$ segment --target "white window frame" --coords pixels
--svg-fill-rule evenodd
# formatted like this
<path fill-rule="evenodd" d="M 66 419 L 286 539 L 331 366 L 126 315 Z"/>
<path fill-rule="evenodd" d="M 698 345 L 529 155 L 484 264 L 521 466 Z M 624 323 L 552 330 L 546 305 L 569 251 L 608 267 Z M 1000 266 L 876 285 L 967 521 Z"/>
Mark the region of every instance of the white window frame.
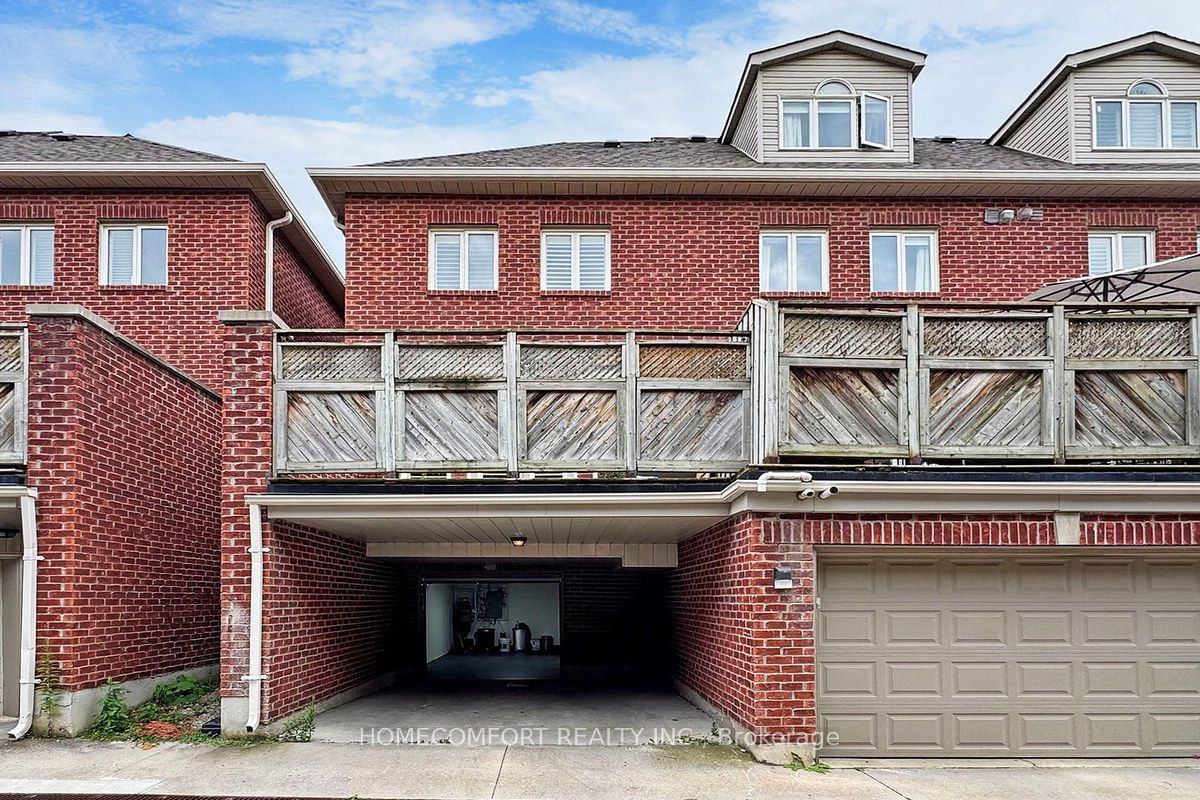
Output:
<path fill-rule="evenodd" d="M 1162 151 L 1191 152 L 1200 150 L 1200 98 L 1188 97 L 1171 97 L 1166 89 L 1159 81 L 1142 78 L 1131 82 L 1124 96 L 1096 96 L 1091 99 L 1091 141 L 1093 151 L 1125 151 L 1158 152 Z M 1163 143 L 1158 147 L 1132 146 L 1130 136 L 1130 105 L 1158 105 Z M 1198 132 L 1197 146 L 1177 147 L 1172 145 L 1171 110 L 1174 104 L 1185 104 L 1195 106 Z M 1119 103 L 1121 110 L 1121 145 L 1102 145 L 1098 143 L 1098 133 L 1097 116 L 1099 103 Z M 1161 95 L 1133 95 L 1129 93 L 1133 87 L 1142 83 L 1148 83 L 1158 87 Z"/>
<path fill-rule="evenodd" d="M 13 284 L 0 284 L 4 286 L 38 287 L 54 285 L 53 264 L 52 267 L 52 279 L 50 284 L 32 284 L 32 233 L 36 231 L 49 231 L 53 237 L 54 226 L 45 224 L 1 224 L 0 231 L 17 231 L 21 234 L 20 245 L 19 283 Z"/>
<path fill-rule="evenodd" d="M 940 292 L 940 250 L 938 230 L 933 228 L 880 228 L 869 231 L 868 280 L 874 281 L 874 264 L 875 238 L 881 236 L 898 236 L 897 249 L 897 286 L 895 290 L 878 289 L 872 284 L 870 288 L 871 293 L 924 294 Z M 931 279 L 931 286 L 928 290 L 910 288 L 905 285 L 907 280 L 905 240 L 909 237 L 926 237 L 930 239 Z"/>
<path fill-rule="evenodd" d="M 499 290 L 499 233 L 497 228 L 491 227 L 430 227 L 427 241 L 428 257 L 428 290 L 433 291 L 462 291 L 489 292 Z M 493 265 L 491 287 L 484 289 L 468 287 L 468 237 L 472 234 L 488 234 L 492 235 L 493 251 Z M 457 235 L 460 240 L 459 286 L 455 288 L 437 287 L 436 282 L 436 262 L 435 237 L 441 235 Z"/>
<path fill-rule="evenodd" d="M 1092 238 L 1108 238 L 1112 260 L 1112 268 L 1109 273 L 1101 274 L 1110 274 L 1127 269 L 1136 269 L 1146 265 L 1156 263 L 1156 231 L 1152 229 L 1088 229 L 1088 244 L 1089 252 Z M 1123 264 L 1123 252 L 1120 246 L 1120 240 L 1127 237 L 1146 238 L 1146 251 L 1147 259 L 1146 264 L 1127 267 Z M 1090 276 L 1090 262 L 1085 267 L 1085 274 Z"/>
<path fill-rule="evenodd" d="M 829 289 L 830 258 L 828 230 L 822 229 L 787 228 L 772 229 L 768 228 L 760 230 L 759 247 L 760 292 L 772 294 L 787 293 L 827 293 Z M 821 281 L 819 289 L 799 289 L 795 287 L 795 238 L 818 236 L 821 241 Z M 787 288 L 781 289 L 772 288 L 767 285 L 767 266 L 763 258 L 763 239 L 770 236 L 786 236 L 788 241 L 787 250 Z"/>
<path fill-rule="evenodd" d="M 612 269 L 611 246 L 611 230 L 607 228 L 567 227 L 561 228 L 550 227 L 542 229 L 540 245 L 540 289 L 544 292 L 568 292 L 611 291 Z M 602 289 L 590 288 L 580 288 L 579 237 L 586 235 L 603 235 L 605 240 L 605 266 L 604 285 Z M 571 288 L 548 288 L 546 280 L 546 238 L 555 235 L 571 235 Z"/>
<path fill-rule="evenodd" d="M 100 226 L 100 281 L 103 286 L 165 286 L 169 284 L 170 276 L 170 237 L 169 228 L 166 223 L 105 223 Z M 142 232 L 146 230 L 163 230 L 166 234 L 166 242 L 164 250 L 164 281 L 160 284 L 143 284 L 142 279 L 141 250 L 142 246 Z M 111 282 L 109 272 L 109 231 L 130 230 L 134 232 L 133 242 L 131 283 L 127 284 Z"/>
<path fill-rule="evenodd" d="M 822 82 L 817 88 L 817 94 L 806 96 L 781 95 L 777 99 L 777 145 L 779 151 L 853 151 L 865 149 L 886 151 L 894 149 L 894 106 L 891 97 L 873 92 L 858 92 L 844 79 L 833 78 Z M 846 146 L 839 145 L 823 146 L 819 144 L 819 132 L 818 109 L 820 103 L 844 103 L 850 105 L 850 144 Z M 802 103 L 808 105 L 808 146 L 784 146 L 784 106 L 790 103 Z M 887 110 L 887 143 L 878 143 L 864 140 L 861 133 L 864 129 L 865 101 L 867 97 L 885 102 Z M 832 81 L 850 86 L 851 93 L 846 95 L 819 95 L 820 87 Z"/>
<path fill-rule="evenodd" d="M 893 130 L 893 114 L 892 97 L 870 92 L 862 92 L 859 96 L 859 128 L 860 134 L 859 138 L 860 146 L 868 149 L 883 150 L 892 150 L 894 137 Z M 887 121 L 886 129 L 887 135 L 885 142 L 876 142 L 866 139 L 866 102 L 868 98 L 885 102 Z"/>

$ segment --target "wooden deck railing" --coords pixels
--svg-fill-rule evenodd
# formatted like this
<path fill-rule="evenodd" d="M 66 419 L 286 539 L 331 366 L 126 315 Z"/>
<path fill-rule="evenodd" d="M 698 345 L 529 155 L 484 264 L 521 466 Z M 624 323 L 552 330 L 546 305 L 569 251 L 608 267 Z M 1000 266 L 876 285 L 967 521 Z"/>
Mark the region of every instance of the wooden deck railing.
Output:
<path fill-rule="evenodd" d="M 738 470 L 749 461 L 749 361 L 745 334 L 622 332 L 501 333 L 305 332 L 289 331 L 278 335 L 275 358 L 275 468 L 277 473 L 465 471 L 495 472 L 584 471 L 608 472 Z"/>
<path fill-rule="evenodd" d="M 735 333 L 642 332 L 420 333 L 324 331 L 280 333 L 276 355 L 276 473 L 366 472 L 719 472 L 779 461 L 866 460 L 1029 462 L 1200 460 L 1200 326 L 1195 308 L 1072 308 L 1052 305 L 810 307 L 755 300 Z"/>
<path fill-rule="evenodd" d="M 27 337 L 25 328 L 0 328 L 0 465 L 24 464 L 26 460 L 27 416 L 27 366 L 28 360 Z"/>
<path fill-rule="evenodd" d="M 820 308 L 757 302 L 741 326 L 754 335 L 754 353 L 777 352 L 776 369 L 755 372 L 754 385 L 756 459 L 785 458 L 890 457 L 929 461 L 1035 459 L 1048 461 L 1193 459 L 1200 457 L 1200 409 L 1198 405 L 1198 322 L 1195 308 L 1117 308 L 1103 310 L 1041 305 L 1024 306 Z"/>

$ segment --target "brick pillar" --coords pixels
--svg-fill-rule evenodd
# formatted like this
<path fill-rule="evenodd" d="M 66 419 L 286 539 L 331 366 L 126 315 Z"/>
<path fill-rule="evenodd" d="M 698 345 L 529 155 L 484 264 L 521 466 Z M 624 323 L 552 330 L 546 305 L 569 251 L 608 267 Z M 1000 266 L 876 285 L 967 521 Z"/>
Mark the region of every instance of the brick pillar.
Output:
<path fill-rule="evenodd" d="M 77 615 L 75 611 L 75 531 L 79 493 L 78 483 L 83 423 L 79 411 L 80 341 L 79 320 L 65 317 L 35 317 L 29 319 L 28 439 L 27 484 L 39 489 L 38 520 L 39 553 L 44 559 L 38 567 L 38 664 L 48 655 L 65 691 L 79 689 Z"/>
<path fill-rule="evenodd" d="M 679 564 L 672 585 L 672 608 L 676 639 L 676 680 L 685 695 L 711 707 L 732 726 L 739 739 L 758 759 L 775 763 L 789 763 L 793 753 L 809 760 L 815 756 L 814 656 L 813 625 L 814 558 L 812 545 L 805 543 L 801 526 L 743 513 L 680 543 Z M 775 590 L 773 568 L 782 564 L 793 567 L 793 589 Z"/>
<path fill-rule="evenodd" d="M 225 380 L 223 390 L 222 440 L 221 652 L 222 728 L 229 733 L 243 733 L 247 715 L 247 683 L 241 679 L 248 671 L 250 587 L 249 517 L 245 496 L 266 491 L 272 463 L 272 371 L 274 323 L 264 312 L 240 311 L 221 313 L 221 321 L 227 326 L 224 337 L 224 358 Z"/>

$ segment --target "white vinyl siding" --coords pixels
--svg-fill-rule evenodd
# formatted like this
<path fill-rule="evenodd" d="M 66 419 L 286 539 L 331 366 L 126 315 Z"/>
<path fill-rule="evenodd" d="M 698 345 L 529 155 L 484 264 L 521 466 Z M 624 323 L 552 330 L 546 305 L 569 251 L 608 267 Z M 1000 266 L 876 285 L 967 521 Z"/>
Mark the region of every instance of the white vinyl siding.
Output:
<path fill-rule="evenodd" d="M 766 230 L 760 234 L 760 289 L 764 292 L 823 292 L 828 290 L 828 234 L 823 230 Z"/>
<path fill-rule="evenodd" d="M 1200 162 L 1200 151 L 1192 142 L 1194 135 L 1193 104 L 1200 100 L 1200 66 L 1160 53 L 1142 52 L 1079 68 L 1070 77 L 1072 104 L 1072 136 L 1075 163 L 1113 163 Z M 1127 95 L 1132 85 L 1143 80 L 1152 80 L 1163 88 L 1166 96 Z M 1122 108 L 1120 123 L 1121 144 L 1112 145 L 1116 106 L 1108 106 L 1106 115 L 1097 119 L 1100 103 L 1120 103 Z M 1147 103 L 1153 111 L 1160 102 L 1165 108 L 1156 121 L 1150 111 L 1132 112 L 1130 106 Z M 1159 127 L 1163 144 L 1156 146 L 1148 144 L 1157 140 Z"/>
<path fill-rule="evenodd" d="M 429 289 L 434 290 L 456 290 L 491 291 L 498 288 L 498 233 L 493 230 L 469 229 L 435 229 L 430 232 L 430 266 Z"/>
<path fill-rule="evenodd" d="M 861 55 L 834 50 L 804 56 L 789 62 L 764 67 L 759 73 L 758 85 L 762 132 L 762 161 L 767 162 L 844 161 L 868 161 L 907 162 L 911 160 L 910 91 L 910 75 L 907 69 Z M 842 103 L 847 101 L 832 95 L 817 96 L 818 87 L 830 78 L 846 82 L 854 91 L 853 110 L 848 121 L 840 108 L 828 107 L 824 116 L 825 128 L 832 142 L 835 134 L 847 121 L 855 133 L 851 147 L 818 147 L 818 129 L 822 116 L 817 108 L 810 108 L 809 145 L 787 146 L 783 126 L 784 102 L 789 100 Z M 860 105 L 865 94 L 886 98 L 890 104 L 891 148 L 859 147 Z"/>
<path fill-rule="evenodd" d="M 871 292 L 933 292 L 938 290 L 938 268 L 937 235 L 935 231 L 925 230 L 900 231 L 896 230 L 871 232 L 870 246 Z"/>
<path fill-rule="evenodd" d="M 1088 276 L 1100 275 L 1118 270 L 1135 268 L 1155 262 L 1155 250 L 1154 235 L 1152 231 L 1090 231 L 1088 237 Z"/>
<path fill-rule="evenodd" d="M 0 225 L 0 285 L 44 286 L 53 284 L 54 242 L 54 231 L 52 226 L 22 226 Z"/>
<path fill-rule="evenodd" d="M 165 285 L 167 281 L 168 243 L 168 227 L 161 224 L 116 224 L 101 226 L 100 259 L 100 282 L 105 285 Z"/>
<path fill-rule="evenodd" d="M 542 255 L 541 288 L 546 291 L 607 291 L 610 287 L 610 256 L 611 244 L 609 231 L 590 229 L 575 230 L 553 229 L 542 232 Z"/>
<path fill-rule="evenodd" d="M 1009 148 L 1069 163 L 1071 157 L 1070 96 L 1070 80 L 1068 77 L 1043 104 L 1031 113 L 1003 144 Z"/>
<path fill-rule="evenodd" d="M 759 125 L 760 104 L 760 83 L 757 76 L 754 85 L 749 95 L 731 140 L 731 145 L 756 160 L 761 161 L 762 155 Z"/>

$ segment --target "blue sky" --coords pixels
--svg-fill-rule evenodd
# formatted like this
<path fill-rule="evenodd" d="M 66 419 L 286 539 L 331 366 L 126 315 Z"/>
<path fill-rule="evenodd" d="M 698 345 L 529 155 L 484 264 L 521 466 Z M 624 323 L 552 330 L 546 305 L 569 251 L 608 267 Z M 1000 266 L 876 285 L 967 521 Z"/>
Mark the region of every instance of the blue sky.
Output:
<path fill-rule="evenodd" d="M 0 51 L 6 54 L 0 128 L 137 135 L 271 165 L 335 259 L 340 261 L 343 242 L 302 169 L 572 139 L 630 138 L 718 133 L 747 52 L 840 27 L 925 51 L 929 62 L 915 85 L 914 118 L 917 135 L 987 136 L 1063 54 L 1154 28 L 1200 41 L 1200 4 L 1194 0 L 991 2 L 845 0 L 704 0 L 649 3 L 566 0 L 374 0 L 241 0 L 117 2 L 7 0 L 0 21 Z"/>

